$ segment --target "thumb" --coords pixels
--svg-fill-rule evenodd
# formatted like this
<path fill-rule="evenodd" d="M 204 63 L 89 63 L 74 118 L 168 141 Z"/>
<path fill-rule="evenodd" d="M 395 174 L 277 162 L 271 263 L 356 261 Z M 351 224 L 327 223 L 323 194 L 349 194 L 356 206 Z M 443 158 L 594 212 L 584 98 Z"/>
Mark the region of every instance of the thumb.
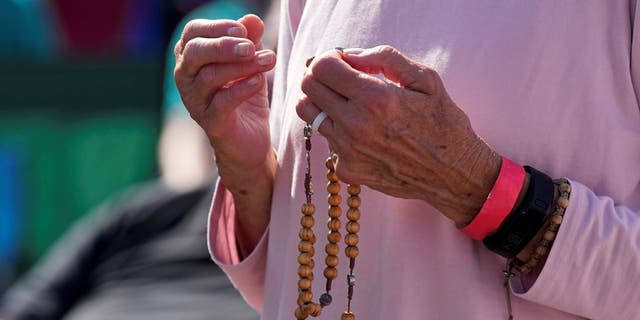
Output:
<path fill-rule="evenodd" d="M 399 84 L 402 87 L 428 94 L 436 94 L 441 86 L 441 81 L 436 71 L 420 64 L 410 59 L 396 49 L 387 45 L 364 49 L 344 49 L 342 54 L 344 61 L 348 63 L 352 67 L 360 71 L 371 74 L 382 74 L 388 79 Z"/>
<path fill-rule="evenodd" d="M 238 19 L 238 23 L 239 22 L 244 25 L 247 30 L 247 38 L 253 42 L 256 48 L 256 51 L 262 49 L 262 43 L 261 43 L 264 32 L 264 27 L 265 29 L 264 23 L 259 17 L 253 14 L 248 14 Z"/>

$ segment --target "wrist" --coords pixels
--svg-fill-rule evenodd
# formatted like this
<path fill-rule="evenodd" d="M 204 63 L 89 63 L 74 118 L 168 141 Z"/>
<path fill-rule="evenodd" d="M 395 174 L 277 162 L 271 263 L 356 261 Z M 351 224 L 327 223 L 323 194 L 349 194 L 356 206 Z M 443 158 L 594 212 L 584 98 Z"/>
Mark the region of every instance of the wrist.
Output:
<path fill-rule="evenodd" d="M 249 190 L 256 189 L 260 189 L 264 188 L 264 184 L 272 185 L 275 178 L 277 167 L 277 161 L 274 149 L 270 149 L 263 161 L 256 164 L 247 164 L 216 155 L 216 163 L 219 177 L 224 183 L 228 191 L 235 195 L 236 194 L 245 195 Z"/>

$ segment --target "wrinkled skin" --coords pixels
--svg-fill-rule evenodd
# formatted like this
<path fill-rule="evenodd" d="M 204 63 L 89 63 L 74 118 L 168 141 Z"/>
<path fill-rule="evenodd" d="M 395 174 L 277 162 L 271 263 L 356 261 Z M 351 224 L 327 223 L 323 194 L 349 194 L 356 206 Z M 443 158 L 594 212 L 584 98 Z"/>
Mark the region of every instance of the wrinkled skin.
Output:
<path fill-rule="evenodd" d="M 332 150 L 338 155 L 337 175 L 345 182 L 363 184 L 394 197 L 420 199 L 428 202 L 449 218 L 461 224 L 469 223 L 481 207 L 498 174 L 501 160 L 482 139 L 475 134 L 466 115 L 449 96 L 437 72 L 409 59 L 392 47 L 382 46 L 369 49 L 332 50 L 313 60 L 302 82 L 302 89 L 306 96 L 297 105 L 298 116 L 310 124 L 321 110 L 329 116 L 317 130 L 328 140 Z M 370 75 L 382 73 L 390 81 L 384 81 Z"/>
<path fill-rule="evenodd" d="M 194 20 L 187 24 L 180 39 L 175 48 L 176 63 L 174 77 L 184 103 L 191 116 L 205 131 L 214 150 L 219 174 L 222 180 L 234 198 L 236 206 L 236 229 L 243 236 L 237 240 L 242 254 L 247 254 L 257 243 L 268 223 L 272 188 L 276 165 L 275 156 L 270 141 L 268 116 L 269 112 L 265 73 L 275 66 L 275 53 L 270 50 L 261 50 L 261 40 L 264 29 L 264 23 L 256 15 L 247 15 L 238 20 Z"/>
<path fill-rule="evenodd" d="M 446 216 L 460 224 L 468 223 L 480 209 L 500 169 L 500 158 L 473 132 L 468 118 L 447 94 L 444 85 L 435 71 L 412 61 L 391 47 L 383 46 L 369 49 L 351 49 L 343 52 L 332 50 L 315 59 L 301 85 L 306 96 L 297 104 L 297 112 L 304 121 L 310 123 L 322 109 L 329 117 L 318 130 L 329 142 L 333 151 L 338 155 L 337 172 L 343 181 L 362 184 L 395 197 L 421 199 L 434 206 Z M 269 113 L 265 74 L 275 66 L 275 54 L 269 50 L 260 50 L 264 25 L 257 16 L 248 15 L 238 20 L 194 20 L 187 25 L 175 49 L 176 60 L 175 79 L 185 105 L 192 117 L 205 131 L 214 150 L 220 178 L 234 200 L 236 212 L 235 226 L 240 255 L 245 256 L 255 247 L 269 222 L 273 183 L 277 166 L 269 134 Z M 382 72 L 388 83 L 370 75 Z"/>

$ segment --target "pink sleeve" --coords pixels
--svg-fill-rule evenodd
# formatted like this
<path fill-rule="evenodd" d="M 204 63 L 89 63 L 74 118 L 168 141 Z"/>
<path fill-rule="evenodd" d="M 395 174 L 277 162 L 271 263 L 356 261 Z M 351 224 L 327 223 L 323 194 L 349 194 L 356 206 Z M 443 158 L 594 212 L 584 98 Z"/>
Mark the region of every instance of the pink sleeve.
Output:
<path fill-rule="evenodd" d="M 616 206 L 611 198 L 597 196 L 590 189 L 579 183 L 571 181 L 572 189 L 569 206 L 547 261 L 543 269 L 530 286 L 512 280 L 512 289 L 520 297 L 570 313 L 593 319 L 639 319 L 640 287 L 640 212 L 636 212 L 626 207 Z"/>
<path fill-rule="evenodd" d="M 635 211 L 627 207 L 616 205 L 611 198 L 597 195 L 587 187 L 573 180 L 570 204 L 544 267 L 538 276 L 520 281 L 512 281 L 512 288 L 520 297 L 567 312 L 594 319 L 640 319 L 640 239 L 640 211 Z M 636 96 L 640 99 L 640 0 L 630 0 L 630 16 L 632 28 L 630 71 Z M 636 163 L 640 166 L 640 155 L 636 155 Z"/>
<path fill-rule="evenodd" d="M 255 309 L 260 312 L 262 308 L 264 282 L 265 276 L 268 236 L 268 227 L 256 247 L 244 260 L 240 261 L 236 243 L 235 224 L 235 208 L 232 195 L 220 180 L 218 180 L 214 196 L 208 224 L 208 245 L 212 258 L 229 277 L 248 303 Z"/>

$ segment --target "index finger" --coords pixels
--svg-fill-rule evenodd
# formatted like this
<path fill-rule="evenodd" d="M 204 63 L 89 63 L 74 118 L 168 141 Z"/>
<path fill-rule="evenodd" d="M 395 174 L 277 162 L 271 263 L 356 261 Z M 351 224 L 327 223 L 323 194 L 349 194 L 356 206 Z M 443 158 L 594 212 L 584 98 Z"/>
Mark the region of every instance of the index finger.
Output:
<path fill-rule="evenodd" d="M 184 27 L 181 38 L 176 44 L 175 51 L 176 56 L 182 54 L 185 46 L 190 40 L 197 38 L 216 38 L 226 36 L 245 38 L 248 33 L 246 27 L 238 21 L 225 19 L 217 20 L 198 19 L 188 22 Z"/>
<path fill-rule="evenodd" d="M 314 78 L 334 91 L 348 99 L 353 99 L 365 96 L 371 88 L 381 86 L 386 86 L 385 82 L 370 75 L 355 69 L 342 59 L 340 52 L 336 50 L 335 52 L 331 52 L 313 60 L 310 66 L 311 72 Z"/>

